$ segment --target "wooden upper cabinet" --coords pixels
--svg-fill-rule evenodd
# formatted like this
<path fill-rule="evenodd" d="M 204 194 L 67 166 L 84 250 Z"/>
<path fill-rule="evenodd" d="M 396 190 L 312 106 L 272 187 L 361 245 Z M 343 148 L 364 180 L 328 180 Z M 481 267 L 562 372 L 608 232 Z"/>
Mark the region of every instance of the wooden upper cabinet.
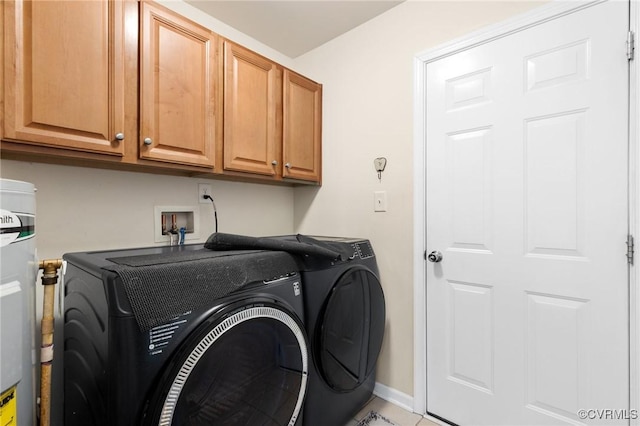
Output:
<path fill-rule="evenodd" d="M 289 70 L 284 70 L 283 121 L 283 177 L 287 178 L 317 182 L 321 183 L 321 142 L 322 120 L 322 86 L 304 77 Z"/>
<path fill-rule="evenodd" d="M 246 172 L 271 176 L 279 176 L 281 168 L 281 94 L 282 70 L 277 64 L 249 50 L 225 40 L 224 45 L 224 170 Z"/>
<path fill-rule="evenodd" d="M 122 0 L 109 1 L 4 1 L 4 122 L 3 137 L 33 144 L 117 155 L 124 155 L 125 100 L 124 7 Z"/>
<path fill-rule="evenodd" d="M 3 151 L 29 161 L 55 158 L 89 160 L 119 167 L 149 166 L 148 170 L 167 170 L 249 177 L 260 180 L 321 183 L 321 128 L 322 86 L 254 52 L 228 40 L 151 0 L 4 0 L 0 5 L 0 133 Z"/>
<path fill-rule="evenodd" d="M 215 34 L 185 18 L 156 4 L 145 1 L 141 3 L 140 22 L 140 158 L 214 168 L 217 136 L 220 130 L 221 116 L 218 112 L 218 41 Z"/>

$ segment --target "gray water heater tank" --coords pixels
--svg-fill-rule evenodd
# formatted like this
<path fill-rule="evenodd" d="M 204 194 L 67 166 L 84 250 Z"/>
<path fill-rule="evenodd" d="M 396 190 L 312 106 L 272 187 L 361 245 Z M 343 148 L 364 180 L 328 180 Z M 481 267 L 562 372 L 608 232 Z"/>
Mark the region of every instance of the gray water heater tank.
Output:
<path fill-rule="evenodd" d="M 35 187 L 30 183 L 0 178 L 0 367 L 0 425 L 28 426 L 36 424 L 35 381 L 35 284 L 38 268 L 35 241 Z"/>

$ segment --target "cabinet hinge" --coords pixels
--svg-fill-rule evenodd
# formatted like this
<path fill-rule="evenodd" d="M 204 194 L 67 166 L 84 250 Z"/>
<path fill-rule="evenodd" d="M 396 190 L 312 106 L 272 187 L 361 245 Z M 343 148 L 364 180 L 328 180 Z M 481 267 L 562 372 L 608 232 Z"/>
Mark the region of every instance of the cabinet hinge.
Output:
<path fill-rule="evenodd" d="M 627 259 L 629 264 L 632 265 L 634 264 L 634 240 L 633 236 L 629 234 L 627 238 L 627 243 L 626 241 L 627 247 L 627 255 L 626 253 Z"/>
<path fill-rule="evenodd" d="M 635 43 L 634 39 L 635 39 L 633 31 L 629 31 L 627 37 L 626 46 L 627 44 L 627 59 L 629 60 L 633 60 L 634 58 Z"/>
<path fill-rule="evenodd" d="M 427 258 L 427 254 L 426 249 L 423 253 L 423 257 L 425 261 Z"/>

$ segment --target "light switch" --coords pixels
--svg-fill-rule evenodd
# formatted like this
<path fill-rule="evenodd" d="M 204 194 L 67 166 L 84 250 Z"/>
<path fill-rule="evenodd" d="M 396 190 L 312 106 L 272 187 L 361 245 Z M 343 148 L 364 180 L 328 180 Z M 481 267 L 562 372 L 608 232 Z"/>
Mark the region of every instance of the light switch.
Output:
<path fill-rule="evenodd" d="M 386 191 L 375 191 L 374 194 L 374 211 L 377 212 L 386 212 L 387 210 L 387 200 Z"/>

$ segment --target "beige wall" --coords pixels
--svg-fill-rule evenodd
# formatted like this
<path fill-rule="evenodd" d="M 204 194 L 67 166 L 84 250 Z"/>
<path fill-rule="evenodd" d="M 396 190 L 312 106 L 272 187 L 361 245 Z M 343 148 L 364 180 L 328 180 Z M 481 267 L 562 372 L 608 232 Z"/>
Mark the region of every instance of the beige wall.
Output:
<path fill-rule="evenodd" d="M 293 191 L 290 187 L 220 181 L 213 180 L 53 165 L 2 160 L 0 174 L 4 178 L 27 181 L 35 184 L 37 189 L 36 200 L 37 247 L 39 258 L 56 258 L 67 252 L 155 245 L 154 238 L 154 206 L 195 206 L 200 216 L 200 239 L 192 242 L 205 240 L 214 231 L 213 208 L 211 204 L 198 204 L 197 187 L 198 182 L 211 184 L 213 196 L 217 207 L 219 231 L 252 235 L 273 235 L 293 232 Z"/>
<path fill-rule="evenodd" d="M 332 234 L 367 237 L 372 240 L 379 264 L 387 305 L 387 325 L 383 350 L 378 366 L 378 382 L 409 395 L 413 395 L 413 278 L 412 274 L 413 172 L 413 61 L 416 54 L 477 29 L 525 11 L 541 3 L 514 1 L 485 2 L 437 1 L 408 1 L 297 59 L 294 64 L 300 71 L 324 84 L 323 127 L 323 188 L 295 188 L 295 228 L 298 233 Z M 387 191 L 388 211 L 383 213 L 373 211 L 373 191 Z M 389 161 L 379 183 L 372 161 L 381 156 Z"/>

